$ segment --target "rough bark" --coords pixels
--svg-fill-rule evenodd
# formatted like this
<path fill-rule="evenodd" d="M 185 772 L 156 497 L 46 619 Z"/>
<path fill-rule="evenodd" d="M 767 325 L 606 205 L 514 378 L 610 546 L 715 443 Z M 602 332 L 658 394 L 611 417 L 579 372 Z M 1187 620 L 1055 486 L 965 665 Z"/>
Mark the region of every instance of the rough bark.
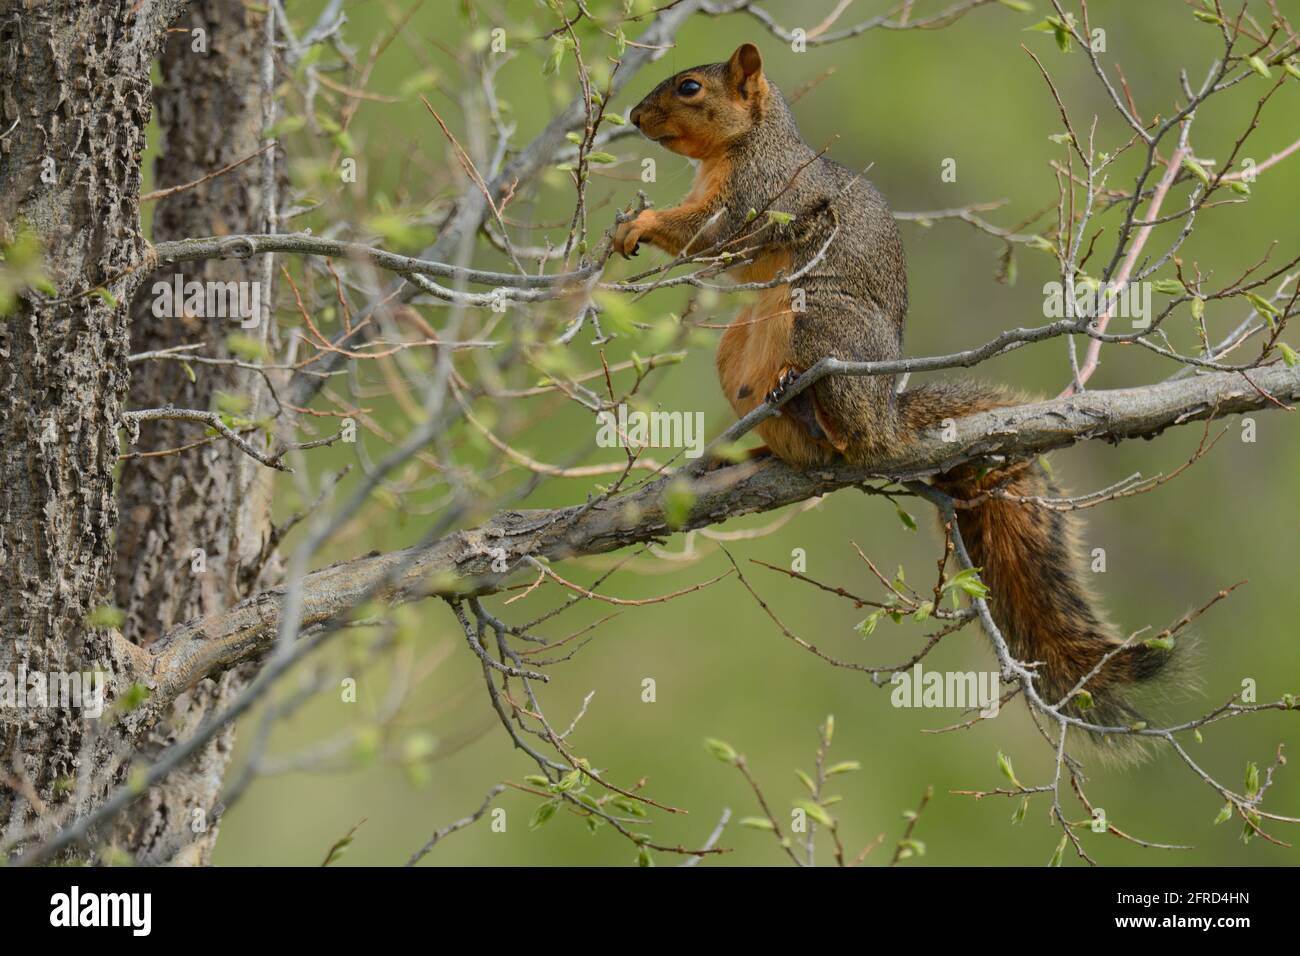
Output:
<path fill-rule="evenodd" d="M 179 454 L 127 460 L 120 475 L 116 589 L 117 603 L 126 613 L 124 636 L 145 646 L 176 624 L 218 612 L 257 588 L 269 537 L 272 472 L 222 441 Z M 265 16 L 239 0 L 197 0 L 171 35 L 160 60 L 161 81 L 155 95 L 160 137 L 154 187 L 161 190 L 195 181 L 254 154 L 261 144 L 264 106 L 259 76 L 265 44 Z M 218 833 L 220 789 L 233 747 L 234 726 L 230 726 L 117 820 L 115 843 L 138 864 L 207 864 Z M 152 219 L 153 241 L 269 228 L 268 201 L 262 185 L 265 156 L 159 201 Z M 175 361 L 146 361 L 133 366 L 129 404 L 134 410 L 164 406 L 209 409 L 219 391 L 249 399 L 248 417 L 268 415 L 273 404 L 265 380 L 257 373 L 228 366 L 194 365 L 192 373 Z M 134 353 L 202 342 L 204 355 L 230 357 L 223 340 L 231 332 L 267 339 L 267 322 L 249 330 L 222 318 L 155 316 L 150 288 L 155 280 L 168 281 L 182 268 L 161 268 L 144 283 L 132 307 L 131 346 Z M 146 761 L 193 729 L 243 685 L 238 671 L 230 671 L 184 692 L 139 745 Z M 236 261 L 192 263 L 183 272 L 184 280 L 261 283 L 265 256 Z M 204 431 L 190 422 L 160 421 L 143 426 L 139 449 L 175 449 L 199 439 Z M 207 50 L 193 49 L 196 29 Z"/>
<path fill-rule="evenodd" d="M 115 679 L 128 671 L 121 644 L 108 629 L 86 629 L 85 618 L 96 606 L 110 602 L 116 509 L 112 487 L 122 403 L 127 388 L 127 300 L 145 249 L 139 221 L 140 162 L 150 110 L 150 65 L 165 27 L 182 3 L 121 0 L 92 4 L 59 0 L 47 3 L 0 4 L 0 130 L 8 130 L 0 144 L 0 240 L 7 242 L 26 229 L 39 238 L 55 295 L 27 291 L 14 314 L 0 322 L 0 504 L 0 671 L 84 671 L 97 664 L 108 669 L 110 697 L 124 688 Z M 33 824 L 45 831 L 55 812 L 92 806 L 114 777 L 98 772 L 107 756 L 80 709 L 4 707 L 0 709 L 0 828 L 12 838 Z"/>

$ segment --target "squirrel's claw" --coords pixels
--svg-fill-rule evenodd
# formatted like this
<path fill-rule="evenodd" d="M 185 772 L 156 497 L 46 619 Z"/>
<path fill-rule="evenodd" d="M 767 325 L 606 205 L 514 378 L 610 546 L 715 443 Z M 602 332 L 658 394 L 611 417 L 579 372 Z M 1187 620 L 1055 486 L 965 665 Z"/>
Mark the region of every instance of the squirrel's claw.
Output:
<path fill-rule="evenodd" d="M 640 215 L 617 225 L 613 237 L 613 249 L 626 259 L 637 256 L 639 244 L 644 230 L 644 225 L 636 225 Z"/>
<path fill-rule="evenodd" d="M 800 372 L 793 367 L 787 366 L 781 370 L 777 377 L 776 386 L 766 394 L 765 399 L 769 404 L 777 402 L 784 395 L 785 391 L 798 377 Z"/>

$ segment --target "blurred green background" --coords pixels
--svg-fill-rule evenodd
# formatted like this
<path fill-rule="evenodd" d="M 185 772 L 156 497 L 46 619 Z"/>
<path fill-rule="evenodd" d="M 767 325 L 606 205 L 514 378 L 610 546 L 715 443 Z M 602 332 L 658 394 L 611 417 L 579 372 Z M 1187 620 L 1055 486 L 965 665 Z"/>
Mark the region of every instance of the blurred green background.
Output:
<path fill-rule="evenodd" d="M 1010 823 L 1015 804 L 997 796 L 977 801 L 950 791 L 1001 786 L 996 753 L 1006 752 L 1027 785 L 1050 780 L 1052 756 L 1018 702 L 974 729 L 935 736 L 924 731 L 960 721 L 958 711 L 898 710 L 861 674 L 833 668 L 787 641 L 733 577 L 669 603 L 621 610 L 572 661 L 555 666 L 541 697 L 555 725 L 566 726 L 589 691 L 595 693 L 570 745 L 625 786 L 646 777 L 645 792 L 690 814 L 655 814 L 644 828 L 660 843 L 700 845 L 726 806 L 739 818 L 759 811 L 742 777 L 705 752 L 703 737 L 723 738 L 744 754 L 778 814 L 803 793 L 794 769 L 810 770 L 819 723 L 835 714 L 834 760 L 861 760 L 863 770 L 836 778 L 842 836 L 851 853 L 885 833 L 868 862 L 883 863 L 927 785 L 936 793 L 914 832 L 927 851 L 905 865 L 1046 864 L 1060 836 L 1039 796 L 1021 826 Z M 1098 115 L 1097 149 L 1112 150 L 1129 137 L 1083 55 L 1060 53 L 1050 34 L 1024 30 L 1052 11 L 1040 0 L 1030 15 L 992 4 L 941 31 L 871 31 L 853 40 L 796 53 L 747 16 L 691 19 L 671 52 L 638 74 L 610 108 L 623 112 L 672 71 L 724 58 L 745 39 L 761 46 L 768 76 L 789 92 L 833 70 L 795 105 L 805 140 L 868 174 L 898 211 L 934 210 L 1005 198 L 989 219 L 1009 228 L 1056 202 L 1061 117 L 1024 44 L 1045 62 L 1080 132 Z M 489 707 L 479 668 L 444 604 L 426 601 L 403 612 L 403 661 L 429 662 L 399 719 L 378 726 L 392 661 L 368 653 L 373 634 L 340 635 L 321 656 L 357 676 L 360 702 L 346 705 L 330 690 L 277 727 L 270 749 L 286 754 L 356 733 L 326 769 L 261 778 L 223 820 L 217 864 L 314 864 L 363 817 L 344 864 L 402 863 L 435 829 L 477 808 L 490 785 L 536 771 L 510 744 Z M 1086 512 L 1088 546 L 1106 548 L 1108 570 L 1095 583 L 1122 629 L 1162 628 L 1237 580 L 1250 582 L 1197 622 L 1200 692 L 1167 703 L 1166 716 L 1187 719 L 1223 701 L 1253 677 L 1261 701 L 1300 691 L 1295 571 L 1300 434 L 1293 415 L 1275 409 L 1256 414 L 1257 442 L 1243 444 L 1236 419 L 1220 445 L 1170 485 Z M 348 130 L 361 182 L 333 188 L 313 223 L 356 222 L 352 235 L 403 245 L 375 216 L 433 217 L 460 188 L 444 137 L 415 95 L 417 87 L 461 136 L 462 57 L 500 24 L 513 57 L 495 76 L 518 145 L 527 142 L 577 89 L 571 55 L 554 76 L 542 76 L 555 17 L 542 2 L 475 3 L 472 24 L 460 2 L 396 3 L 348 3 L 347 39 L 362 52 L 410 13 L 365 87 L 398 102 L 364 102 Z M 833 655 L 879 665 L 911 656 L 928 629 L 884 622 L 868 640 L 852 631 L 864 610 L 748 562 L 751 557 L 788 567 L 793 548 L 805 549 L 810 576 L 875 598 L 882 595 L 850 544 L 928 589 L 939 544 L 927 507 L 910 501 L 920 531 L 906 531 L 887 502 L 841 491 L 768 536 L 727 545 L 785 625 Z M 1002 243 L 955 221 L 901 226 L 911 271 L 907 354 L 937 354 L 975 346 L 1005 328 L 1042 323 L 1042 283 L 1055 278 L 1052 257 L 1017 246 L 1018 281 L 995 281 Z M 1239 822 L 1211 825 L 1223 801 L 1166 750 L 1141 766 L 1115 771 L 1090 762 L 1090 797 L 1120 828 L 1149 841 L 1195 845 L 1188 851 L 1150 850 L 1084 831 L 1081 838 L 1103 864 L 1294 864 L 1297 851 L 1241 838 Z M 1144 117 L 1176 109 L 1180 68 L 1198 85 L 1222 43 L 1182 0 L 1094 0 L 1091 21 L 1106 30 L 1105 63 L 1120 62 Z M 1300 156 L 1260 176 L 1248 203 L 1205 210 L 1180 255 L 1224 285 L 1277 242 L 1273 264 L 1300 253 Z M 530 831 L 536 797 L 510 789 L 495 801 L 508 812 L 505 834 L 480 823 L 438 845 L 426 865 L 630 864 L 636 850 L 606 827 L 595 835 L 568 813 Z M 1203 429 L 1193 424 L 1147 442 L 1089 443 L 1051 456 L 1056 475 L 1077 492 L 1179 467 L 1195 450 Z M 592 185 L 592 228 L 598 235 L 642 187 L 659 206 L 677 202 L 691 182 L 688 163 L 636 137 L 609 147 L 622 159 Z M 1191 751 L 1203 768 L 1240 789 L 1248 760 L 1270 765 L 1278 744 L 1297 740 L 1295 714 L 1270 713 L 1214 724 Z M 573 404 L 484 410 L 500 425 L 530 423 L 515 445 L 545 461 L 611 461 L 619 454 L 590 447 L 591 416 Z M 653 378 L 653 397 L 669 410 L 704 410 L 711 436 L 732 417 L 715 384 L 712 353 L 718 330 L 692 332 L 687 360 Z M 607 581 L 604 592 L 629 598 L 662 594 L 717 575 L 730 567 L 715 543 L 697 538 L 698 562 L 674 563 L 643 555 Z M 413 500 L 377 504 L 318 563 L 416 542 L 431 522 Z M 1269 82 L 1253 77 L 1199 111 L 1191 140 L 1199 158 L 1224 160 Z M 983 365 L 978 374 L 1033 392 L 1056 393 L 1069 381 L 1065 341 L 1051 340 Z M 1268 104 L 1243 154 L 1261 160 L 1300 137 L 1300 81 L 1291 81 Z M 573 186 L 556 170 L 512 212 L 522 219 L 566 224 L 526 235 L 525 242 L 563 241 Z M 1109 346 L 1092 387 L 1119 387 L 1163 380 L 1177 366 L 1142 349 Z M 973 626 L 944 641 L 925 662 L 930 669 L 989 670 L 995 665 L 985 639 Z M 709 862 L 771 866 L 787 862 L 770 835 L 733 826 L 720 841 L 734 852 Z M 765 6 L 784 26 L 815 27 L 833 7 L 833 0 L 770 0 Z M 287 139 L 291 174 L 300 186 L 331 147 L 303 132 Z M 545 481 L 522 504 L 540 507 L 583 501 L 593 482 Z M 562 600 L 551 584 L 505 609 L 500 596 L 486 603 L 513 621 L 528 620 Z M 1264 806 L 1300 815 L 1296 770 L 1282 767 Z M 651 324 L 683 309 L 685 294 L 667 290 L 637 303 L 635 317 Z M 580 606 L 540 628 L 556 638 L 607 615 L 609 606 Z M 1241 301 L 1208 306 L 1210 333 L 1220 338 L 1247 314 Z M 336 446 L 311 456 L 313 480 L 355 458 L 355 448 Z M 610 556 L 564 563 L 560 573 L 587 584 L 613 562 Z M 611 362 L 655 349 L 632 331 L 605 347 Z M 579 26 L 588 63 L 615 54 L 615 41 Z M 575 369 L 600 367 L 586 331 L 568 349 Z M 410 426 L 391 403 L 370 394 L 377 418 L 400 433 Z M 1109 258 L 1118 211 L 1099 216 L 1098 258 Z M 886 9 L 885 3 L 859 0 L 839 22 L 850 25 Z M 1185 310 L 1169 322 L 1177 343 L 1193 346 Z M 236 774 L 261 714 L 241 723 Z M 658 159 L 657 183 L 635 181 L 641 156 Z M 480 238 L 475 264 L 499 269 L 504 261 Z M 310 24 L 321 3 L 292 4 L 295 23 Z M 723 298 L 701 308 L 723 323 L 735 305 Z M 1113 187 L 1131 186 L 1133 154 L 1112 175 Z M 725 530 L 765 526 L 768 515 L 727 523 Z M 957 182 L 940 181 L 943 159 L 957 160 Z M 642 702 L 643 679 L 656 681 L 657 701 Z M 524 321 L 514 312 L 497 335 L 512 335 Z M 280 514 L 299 504 L 286 480 Z M 1164 228 L 1147 248 L 1163 250 L 1174 233 Z M 497 483 L 502 493 L 526 477 L 517 470 Z M 518 384 L 536 382 L 536 370 L 518 369 Z M 597 14 L 622 5 L 588 0 Z M 281 319 L 295 320 L 281 289 Z M 367 434 L 371 458 L 385 446 Z M 467 440 L 466 459 L 485 452 Z M 1177 187 L 1167 211 L 1187 196 Z"/>

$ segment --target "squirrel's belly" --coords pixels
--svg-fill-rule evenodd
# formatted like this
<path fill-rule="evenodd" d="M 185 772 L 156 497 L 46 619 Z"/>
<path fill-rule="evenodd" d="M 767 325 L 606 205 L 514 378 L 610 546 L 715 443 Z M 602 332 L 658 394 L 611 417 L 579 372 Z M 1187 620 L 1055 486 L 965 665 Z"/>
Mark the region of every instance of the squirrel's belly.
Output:
<path fill-rule="evenodd" d="M 793 321 L 787 288 L 764 290 L 755 305 L 740 312 L 725 331 L 719 343 L 716 361 L 721 387 L 737 416 L 742 417 L 763 402 L 767 394 L 776 386 L 779 375 L 793 364 L 790 344 Z M 806 429 L 788 414 L 761 422 L 755 429 L 774 455 L 793 465 L 803 467 L 829 462 L 835 450 L 825 443 L 813 439 Z"/>

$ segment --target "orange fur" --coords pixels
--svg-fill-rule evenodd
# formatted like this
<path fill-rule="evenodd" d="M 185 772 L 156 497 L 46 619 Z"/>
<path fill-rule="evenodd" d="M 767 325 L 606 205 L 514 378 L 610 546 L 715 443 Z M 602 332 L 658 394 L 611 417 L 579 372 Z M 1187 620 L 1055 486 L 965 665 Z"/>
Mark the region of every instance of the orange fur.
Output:
<path fill-rule="evenodd" d="M 768 392 L 774 388 L 781 373 L 792 366 L 790 344 L 793 316 L 788 285 L 779 285 L 760 291 L 755 304 L 740 311 L 721 338 L 716 356 L 716 364 L 722 389 L 738 417 L 742 417 L 763 402 Z M 776 457 L 795 463 L 816 463 L 828 460 L 833 450 L 827 443 L 813 439 L 803 427 L 785 415 L 760 422 L 756 430 Z M 762 255 L 754 263 L 736 269 L 736 278 L 742 282 L 769 282 L 781 271 L 790 272 L 791 260 L 788 252 L 778 251 Z"/>

